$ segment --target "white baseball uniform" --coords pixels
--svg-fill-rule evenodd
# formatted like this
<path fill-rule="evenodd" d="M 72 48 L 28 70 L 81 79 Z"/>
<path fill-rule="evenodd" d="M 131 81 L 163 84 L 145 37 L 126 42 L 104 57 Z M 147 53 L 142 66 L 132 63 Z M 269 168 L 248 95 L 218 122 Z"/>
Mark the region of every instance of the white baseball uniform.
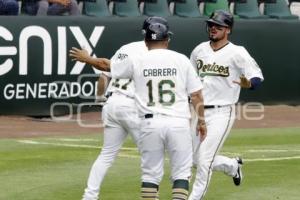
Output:
<path fill-rule="evenodd" d="M 137 110 L 134 98 L 134 85 L 130 79 L 112 79 L 107 90 L 108 92 L 112 93 L 102 110 L 102 117 L 104 124 L 104 135 L 103 146 L 100 154 L 92 166 L 83 198 L 83 200 L 94 200 L 98 199 L 100 187 L 109 167 L 111 166 L 128 134 L 130 134 L 136 144 L 137 144 L 140 130 L 139 126 L 140 120 L 137 113 Z M 135 42 L 122 46 L 111 59 L 113 61 L 119 61 L 131 56 L 131 55 L 140 56 L 148 51 L 144 41 Z"/>
<path fill-rule="evenodd" d="M 169 153 L 171 165 L 171 177 L 172 181 L 180 179 L 187 180 L 191 176 L 192 154 L 190 128 L 189 119 L 190 121 L 190 112 L 188 104 L 188 95 L 202 89 L 202 85 L 193 67 L 186 56 L 170 50 L 164 49 L 154 49 L 147 52 L 143 58 L 127 59 L 125 63 L 111 62 L 111 73 L 113 78 L 126 78 L 133 79 L 135 84 L 135 98 L 141 119 L 140 148 L 142 156 L 141 164 L 142 168 L 142 182 L 147 182 L 159 185 L 163 175 L 164 155 L 166 149 Z"/>
<path fill-rule="evenodd" d="M 223 156 L 217 155 L 229 133 L 235 118 L 235 105 L 238 101 L 240 93 L 240 86 L 232 81 L 238 81 L 243 74 L 248 79 L 257 77 L 263 80 L 262 72 L 257 64 L 244 47 L 235 45 L 230 42 L 219 50 L 215 51 L 211 48 L 209 41 L 202 43 L 195 48 L 192 53 L 190 59 L 192 64 L 196 69 L 203 84 L 203 90 L 204 106 L 214 107 L 205 109 L 205 116 L 207 127 L 207 136 L 200 146 L 199 139 L 193 134 L 194 162 L 197 162 L 197 172 L 192 191 L 188 200 L 201 200 L 207 190 L 211 175 L 213 170 L 222 171 L 231 176 L 235 176 L 237 172 L 238 164 L 236 160 Z M 195 121 L 192 126 L 196 125 Z"/>

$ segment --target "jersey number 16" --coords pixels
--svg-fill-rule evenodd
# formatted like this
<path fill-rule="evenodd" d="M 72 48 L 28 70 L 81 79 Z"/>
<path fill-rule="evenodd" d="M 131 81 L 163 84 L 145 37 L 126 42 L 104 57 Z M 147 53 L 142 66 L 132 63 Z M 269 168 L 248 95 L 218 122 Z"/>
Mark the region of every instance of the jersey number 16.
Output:
<path fill-rule="evenodd" d="M 171 88 L 175 88 L 175 83 L 171 80 L 161 80 L 158 84 L 158 102 L 164 106 L 171 106 L 175 101 L 175 94 L 172 90 L 168 89 L 163 89 L 165 84 L 166 85 L 167 85 Z M 155 106 L 155 104 L 153 94 L 153 85 L 152 80 L 149 80 L 146 85 L 147 85 L 148 89 L 148 95 L 149 101 L 147 104 L 147 106 Z M 167 100 L 166 101 L 166 96 L 169 96 L 169 99 Z"/>

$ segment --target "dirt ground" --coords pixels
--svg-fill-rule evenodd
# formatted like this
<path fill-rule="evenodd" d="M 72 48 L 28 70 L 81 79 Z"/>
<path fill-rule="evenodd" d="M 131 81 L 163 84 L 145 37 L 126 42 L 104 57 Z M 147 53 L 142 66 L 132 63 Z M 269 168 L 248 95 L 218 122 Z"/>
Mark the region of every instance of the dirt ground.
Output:
<path fill-rule="evenodd" d="M 104 129 L 99 125 L 102 124 L 99 112 L 92 112 L 88 113 L 85 113 L 81 115 L 73 115 L 70 120 L 68 117 L 61 117 L 57 119 L 45 118 L 40 119 L 21 116 L 0 116 L 0 138 L 29 137 L 31 137 L 61 135 L 75 135 L 96 133 L 100 133 Z M 264 110 L 260 110 L 257 108 L 250 110 L 244 107 L 238 107 L 237 112 L 237 118 L 234 125 L 234 128 L 259 128 L 300 127 L 300 107 L 280 105 L 281 106 L 264 106 Z"/>

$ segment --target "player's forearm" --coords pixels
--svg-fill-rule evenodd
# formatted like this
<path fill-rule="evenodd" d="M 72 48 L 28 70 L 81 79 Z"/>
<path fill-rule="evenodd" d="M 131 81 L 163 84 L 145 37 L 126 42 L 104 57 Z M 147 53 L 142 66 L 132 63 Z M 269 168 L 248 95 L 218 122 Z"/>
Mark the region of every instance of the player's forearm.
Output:
<path fill-rule="evenodd" d="M 86 63 L 91 65 L 95 68 L 102 71 L 110 71 L 110 60 L 105 58 L 98 58 L 88 57 L 83 61 Z"/>
<path fill-rule="evenodd" d="M 100 75 L 99 80 L 98 78 L 97 91 L 97 95 L 99 96 L 104 95 L 106 89 L 109 81 L 108 79 L 109 79 L 108 77 L 104 75 Z"/>
<path fill-rule="evenodd" d="M 203 96 L 201 90 L 196 92 L 195 92 L 191 94 L 191 101 L 194 108 L 197 114 L 198 118 L 198 119 L 201 123 L 205 123 L 204 114 L 204 107 Z"/>

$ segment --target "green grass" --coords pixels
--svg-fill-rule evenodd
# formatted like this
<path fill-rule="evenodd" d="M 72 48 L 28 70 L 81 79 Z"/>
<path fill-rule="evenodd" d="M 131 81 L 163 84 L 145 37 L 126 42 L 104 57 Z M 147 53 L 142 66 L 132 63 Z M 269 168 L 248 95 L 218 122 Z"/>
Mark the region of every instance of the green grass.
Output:
<path fill-rule="evenodd" d="M 101 133 L 70 137 L 55 137 L 24 139 L 0 139 L 0 200 L 77 200 L 81 199 L 91 165 L 98 155 L 101 149 L 95 147 L 101 146 L 102 140 Z M 300 172 L 300 128 L 287 128 L 283 129 L 253 129 L 233 130 L 222 149 L 222 154 L 233 156 L 241 155 L 246 161 L 243 170 L 245 178 L 241 186 L 237 187 L 232 184 L 232 179 L 220 173 L 214 173 L 207 195 L 205 200 L 252 200 L 256 199 L 263 200 L 298 200 L 300 195 L 299 188 Z M 140 161 L 136 149 L 121 151 L 120 155 L 110 170 L 102 185 L 101 194 L 102 200 L 139 200 L 140 174 Z M 160 200 L 170 199 L 171 185 L 169 181 L 169 166 L 166 161 L 165 176 L 160 188 Z M 21 143 L 20 140 L 29 140 L 44 144 L 29 144 Z M 134 147 L 130 139 L 125 142 L 124 147 Z M 59 146 L 61 145 L 87 145 L 82 147 Z M 280 159 L 278 160 L 261 161 L 256 159 L 271 159 Z M 290 157 L 299 157 L 292 159 L 283 159 Z"/>

